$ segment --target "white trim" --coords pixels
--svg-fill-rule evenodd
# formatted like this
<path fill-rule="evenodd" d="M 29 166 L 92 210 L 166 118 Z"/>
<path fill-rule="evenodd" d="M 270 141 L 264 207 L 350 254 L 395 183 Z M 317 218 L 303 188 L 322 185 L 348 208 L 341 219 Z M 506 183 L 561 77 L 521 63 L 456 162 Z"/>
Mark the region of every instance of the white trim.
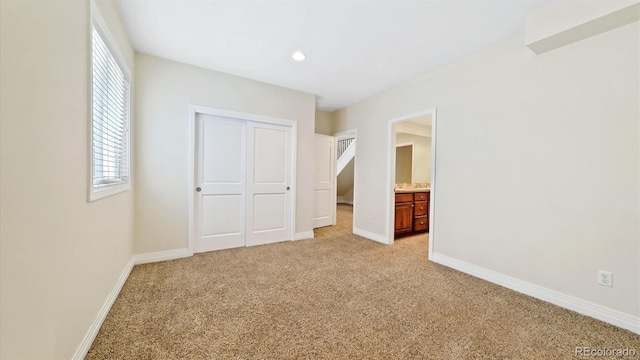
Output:
<path fill-rule="evenodd" d="M 430 260 L 437 263 L 510 289 L 585 315 L 631 331 L 640 335 L 640 317 L 635 316 L 628 314 L 572 296 L 531 283 L 478 266 L 437 253 L 431 253 Z"/>
<path fill-rule="evenodd" d="M 195 148 L 196 144 L 195 139 L 195 134 L 197 127 L 195 123 L 196 119 L 196 109 L 194 105 L 189 105 L 189 131 L 188 136 L 189 150 L 188 148 L 189 156 L 188 187 L 188 240 L 187 247 L 189 251 L 193 253 L 195 246 L 195 240 L 196 236 L 194 223 L 195 219 L 195 212 L 194 205 L 195 207 L 194 194 L 194 187 L 196 187 L 195 180 Z"/>
<path fill-rule="evenodd" d="M 139 254 L 133 256 L 133 261 L 134 265 L 158 262 L 177 259 L 182 258 L 194 256 L 192 252 L 190 252 L 188 248 L 183 248 L 181 249 L 177 249 L 165 251 L 149 253 Z"/>
<path fill-rule="evenodd" d="M 290 229 L 289 240 L 293 240 L 295 235 L 296 221 L 296 215 L 297 209 L 296 205 L 297 191 L 297 140 L 298 134 L 297 130 L 298 123 L 295 121 L 291 121 L 292 130 L 291 139 L 292 143 L 291 176 L 290 180 L 291 184 L 291 204 L 290 225 Z M 311 230 L 312 235 L 314 230 Z"/>
<path fill-rule="evenodd" d="M 394 244 L 394 226 L 395 204 L 395 160 L 396 138 L 396 123 L 410 120 L 419 117 L 430 115 L 432 120 L 432 139 L 431 152 L 432 156 L 431 171 L 430 210 L 429 247 L 430 254 L 434 243 L 434 237 L 433 218 L 435 213 L 434 209 L 435 191 L 435 170 L 436 166 L 435 159 L 435 146 L 436 142 L 435 135 L 437 112 L 436 107 L 428 110 L 393 118 L 388 121 L 388 147 L 387 162 L 389 165 L 387 169 L 387 188 L 389 192 L 386 215 L 387 219 L 387 236 L 385 243 L 390 244 Z"/>
<path fill-rule="evenodd" d="M 333 136 L 339 139 L 338 140 L 342 138 L 357 137 L 357 129 L 352 129 L 350 130 L 343 131 L 341 132 L 335 133 L 331 136 Z"/>
<path fill-rule="evenodd" d="M 356 228 L 354 224 L 353 232 L 354 234 L 370 240 L 371 240 L 387 245 L 389 245 L 385 236 L 369 232 L 359 228 Z"/>
<path fill-rule="evenodd" d="M 88 46 L 90 54 L 88 57 L 88 89 L 89 93 L 88 120 L 88 169 L 88 182 L 87 197 L 89 203 L 106 197 L 130 190 L 133 181 L 132 170 L 132 135 L 131 128 L 132 100 L 133 92 L 131 71 L 125 60 L 99 9 L 94 0 L 91 0 L 89 8 L 90 16 L 88 36 Z M 127 103 L 128 109 L 126 121 L 127 133 L 126 131 L 127 151 L 127 168 L 128 179 L 125 183 L 121 183 L 94 187 L 93 180 L 93 80 L 93 59 L 91 50 L 93 45 L 93 27 L 97 30 L 105 44 L 123 72 L 127 80 L 128 90 Z"/>
<path fill-rule="evenodd" d="M 96 317 L 96 318 L 89 328 L 82 341 L 71 359 L 78 360 L 82 360 L 88 352 L 113 304 L 118 296 L 130 273 L 134 265 L 133 257 L 126 265 L 124 269 Z"/>
<path fill-rule="evenodd" d="M 306 231 L 308 232 L 303 232 L 295 233 L 293 237 L 293 240 L 298 240 L 313 239 L 314 237 L 314 232 L 312 231 Z"/>
<path fill-rule="evenodd" d="M 98 188 L 93 187 L 93 166 L 90 166 L 91 174 L 89 181 L 90 181 L 89 195 L 89 202 L 91 202 L 107 197 L 123 192 L 130 190 L 131 186 L 131 176 L 129 170 L 129 179 L 126 183 L 122 183 L 110 185 L 105 185 L 104 187 Z M 90 158 L 93 154 L 89 154 Z"/>
<path fill-rule="evenodd" d="M 199 105 L 190 104 L 189 109 L 189 151 L 188 200 L 188 250 L 190 253 L 194 253 L 195 245 L 195 223 L 194 225 L 195 213 L 194 190 L 197 185 L 195 181 L 195 134 L 197 127 L 195 126 L 196 114 L 203 114 L 224 117 L 234 119 L 286 126 L 292 127 L 292 150 L 291 159 L 292 163 L 290 185 L 292 190 L 290 200 L 291 209 L 289 238 L 284 240 L 293 240 L 296 223 L 297 164 L 297 121 L 253 114 L 245 113 Z"/>
<path fill-rule="evenodd" d="M 436 144 L 437 136 L 436 138 L 437 120 L 437 108 L 434 108 L 432 113 L 431 140 L 431 167 L 430 190 L 429 197 L 430 195 L 429 222 L 428 254 L 428 258 L 431 259 L 433 254 L 434 240 L 435 209 L 435 200 L 436 176 Z"/>
<path fill-rule="evenodd" d="M 398 147 L 402 147 L 411 146 L 412 154 L 412 158 L 411 179 L 410 183 L 413 183 L 414 181 L 415 158 L 415 142 L 409 142 L 405 143 L 399 143 L 401 144 L 396 143 L 396 153 Z M 397 137 L 397 131 L 396 133 L 396 139 Z M 396 156 L 397 158 L 397 153 Z"/>
<path fill-rule="evenodd" d="M 240 112 L 204 106 L 198 105 L 191 105 L 191 109 L 197 113 L 225 117 L 235 119 L 246 120 L 272 124 L 289 126 L 293 126 L 297 125 L 297 121 L 254 114 Z"/>
<path fill-rule="evenodd" d="M 355 234 L 357 230 L 356 225 L 356 213 L 357 205 L 356 207 L 357 189 L 357 172 L 358 162 L 356 157 L 358 149 L 358 144 L 356 143 L 355 153 L 353 158 L 353 162 L 354 172 L 353 176 L 352 203 L 353 207 L 352 212 L 352 233 Z M 355 129 L 353 133 L 357 135 Z M 357 138 L 353 141 L 357 143 Z M 337 189 L 337 184 L 336 187 Z"/>
<path fill-rule="evenodd" d="M 189 257 L 193 255 L 187 248 L 158 252 L 134 255 L 128 262 L 110 293 L 84 337 L 73 356 L 72 359 L 77 360 L 83 360 L 91 347 L 105 319 L 123 287 L 132 270 L 134 265 L 157 262 L 176 259 L 180 258 Z"/>
<path fill-rule="evenodd" d="M 107 39 L 103 39 L 117 62 L 125 73 L 125 74 L 130 84 L 132 80 L 131 71 L 122 54 L 113 35 L 112 35 L 106 22 L 94 0 L 92 0 L 90 5 L 91 19 L 89 35 L 89 50 L 92 46 L 92 28 L 97 22 L 97 30 Z"/>
<path fill-rule="evenodd" d="M 357 140 L 355 137 L 354 139 L 340 157 L 337 161 L 336 170 L 337 168 L 336 175 L 336 176 L 340 174 L 349 163 L 355 156 L 355 151 Z M 336 155 L 337 157 L 337 152 Z"/>

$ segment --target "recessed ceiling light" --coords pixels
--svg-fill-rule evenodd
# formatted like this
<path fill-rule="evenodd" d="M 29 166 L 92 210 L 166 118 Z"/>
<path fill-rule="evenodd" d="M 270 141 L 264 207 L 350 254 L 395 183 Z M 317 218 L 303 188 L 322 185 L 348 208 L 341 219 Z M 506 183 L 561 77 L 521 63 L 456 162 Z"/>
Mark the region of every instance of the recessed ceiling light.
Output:
<path fill-rule="evenodd" d="M 294 60 L 300 62 L 305 60 L 306 59 L 306 55 L 299 51 L 292 54 L 293 61 Z"/>

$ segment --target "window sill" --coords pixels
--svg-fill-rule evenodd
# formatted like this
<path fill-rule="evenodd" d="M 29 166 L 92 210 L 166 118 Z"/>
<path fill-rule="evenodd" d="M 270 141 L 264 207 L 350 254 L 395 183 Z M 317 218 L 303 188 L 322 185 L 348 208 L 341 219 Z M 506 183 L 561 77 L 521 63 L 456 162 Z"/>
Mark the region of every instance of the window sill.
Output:
<path fill-rule="evenodd" d="M 109 185 L 102 186 L 96 188 L 92 187 L 89 192 L 89 202 L 91 202 L 120 193 L 126 191 L 130 190 L 130 182 L 125 184 Z"/>

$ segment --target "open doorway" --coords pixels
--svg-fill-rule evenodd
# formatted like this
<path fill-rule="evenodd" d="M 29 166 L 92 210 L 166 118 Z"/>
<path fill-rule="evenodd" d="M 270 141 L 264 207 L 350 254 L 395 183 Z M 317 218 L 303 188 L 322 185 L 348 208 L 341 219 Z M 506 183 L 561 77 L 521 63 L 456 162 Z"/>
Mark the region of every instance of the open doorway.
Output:
<path fill-rule="evenodd" d="M 337 190 L 336 204 L 337 218 L 337 226 L 345 233 L 353 234 L 353 229 L 354 205 L 356 162 L 357 131 L 354 129 L 335 134 L 338 143 Z"/>
<path fill-rule="evenodd" d="M 388 243 L 392 245 L 397 238 L 419 234 L 428 233 L 429 239 L 429 256 L 431 256 L 433 241 L 433 226 L 435 198 L 435 181 L 436 109 L 415 113 L 389 120 L 388 132 L 389 136 L 389 162 L 388 177 L 389 181 L 388 224 Z"/>
<path fill-rule="evenodd" d="M 357 142 L 356 137 L 357 133 L 355 129 L 332 135 L 335 140 L 335 154 L 336 160 L 333 177 L 335 181 L 333 206 L 335 213 L 335 222 L 329 226 L 319 227 L 314 225 L 314 237 L 319 238 L 330 236 L 338 236 L 346 234 L 353 234 L 353 222 L 355 183 L 356 160 L 355 155 L 355 151 Z"/>

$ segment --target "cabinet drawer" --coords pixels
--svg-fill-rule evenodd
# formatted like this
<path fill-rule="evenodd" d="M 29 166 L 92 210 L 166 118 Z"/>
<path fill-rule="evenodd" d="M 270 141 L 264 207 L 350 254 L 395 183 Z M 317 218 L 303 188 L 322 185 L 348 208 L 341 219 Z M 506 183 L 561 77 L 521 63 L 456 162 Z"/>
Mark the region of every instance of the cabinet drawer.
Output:
<path fill-rule="evenodd" d="M 404 193 L 402 194 L 396 194 L 395 197 L 395 201 L 396 203 L 403 202 L 413 202 L 413 194 L 409 193 Z"/>
<path fill-rule="evenodd" d="M 414 211 L 414 215 L 417 216 L 426 215 L 428 210 L 428 206 L 426 201 L 416 201 L 415 204 Z"/>
<path fill-rule="evenodd" d="M 413 230 L 416 231 L 422 231 L 427 229 L 428 225 L 428 220 L 426 216 L 422 216 L 424 217 L 416 217 L 414 220 L 414 226 Z"/>
<path fill-rule="evenodd" d="M 428 193 L 415 193 L 415 201 L 426 201 L 428 198 Z"/>

